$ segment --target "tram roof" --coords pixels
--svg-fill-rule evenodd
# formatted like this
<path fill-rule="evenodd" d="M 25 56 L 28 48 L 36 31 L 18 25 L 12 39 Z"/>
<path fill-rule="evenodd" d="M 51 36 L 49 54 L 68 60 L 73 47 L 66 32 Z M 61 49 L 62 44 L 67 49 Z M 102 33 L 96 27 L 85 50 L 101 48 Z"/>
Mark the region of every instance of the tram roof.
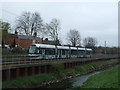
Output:
<path fill-rule="evenodd" d="M 77 48 L 75 47 L 69 47 L 73 50 L 77 50 Z"/>
<path fill-rule="evenodd" d="M 51 45 L 41 44 L 36 44 L 35 43 L 36 47 L 47 48 L 55 48 L 55 45 Z"/>
<path fill-rule="evenodd" d="M 78 48 L 78 50 L 85 50 L 85 48 Z"/>
<path fill-rule="evenodd" d="M 92 51 L 93 50 L 89 48 L 85 49 L 88 51 Z"/>
<path fill-rule="evenodd" d="M 69 49 L 69 47 L 65 46 L 57 46 L 58 49 Z"/>
<path fill-rule="evenodd" d="M 56 48 L 56 46 L 54 45 L 41 44 L 36 44 L 35 43 L 36 47 L 47 48 Z M 58 49 L 69 49 L 69 47 L 67 46 L 57 46 Z M 76 47 L 70 47 L 70 49 L 75 50 L 77 50 Z M 78 49 L 78 50 L 84 50 L 85 50 L 85 48 L 79 48 Z M 91 51 L 93 50 L 89 48 L 86 48 L 86 49 L 86 50 Z"/>
<path fill-rule="evenodd" d="M 36 44 L 35 43 L 36 47 L 47 48 L 56 48 L 56 46 L 55 45 L 51 45 L 41 44 Z M 57 46 L 58 49 L 69 49 L 69 47 L 65 46 Z"/>

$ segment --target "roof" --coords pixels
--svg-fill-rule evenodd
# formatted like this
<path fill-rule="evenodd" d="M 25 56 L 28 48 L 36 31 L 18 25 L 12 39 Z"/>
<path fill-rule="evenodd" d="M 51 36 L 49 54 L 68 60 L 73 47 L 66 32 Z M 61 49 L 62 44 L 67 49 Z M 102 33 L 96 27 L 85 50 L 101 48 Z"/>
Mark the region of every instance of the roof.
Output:
<path fill-rule="evenodd" d="M 35 40 L 35 38 L 32 36 L 19 35 L 18 34 L 18 38 L 21 39 L 28 39 Z M 36 38 L 36 40 L 41 40 L 41 38 L 37 37 Z"/>
<path fill-rule="evenodd" d="M 46 40 L 42 40 L 42 43 L 45 44 L 56 45 L 60 45 L 60 42 L 58 41 Z"/>
<path fill-rule="evenodd" d="M 10 34 L 11 37 L 17 37 L 19 39 L 26 39 L 35 40 L 35 38 L 33 36 L 21 35 Z M 36 37 L 36 40 L 41 40 L 41 38 L 40 37 Z"/>

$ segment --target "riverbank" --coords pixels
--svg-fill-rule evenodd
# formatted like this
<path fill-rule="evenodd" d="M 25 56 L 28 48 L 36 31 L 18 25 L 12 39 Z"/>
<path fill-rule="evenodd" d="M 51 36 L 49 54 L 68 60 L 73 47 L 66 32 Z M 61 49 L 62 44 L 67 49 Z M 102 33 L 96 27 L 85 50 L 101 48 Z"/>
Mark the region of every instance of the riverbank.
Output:
<path fill-rule="evenodd" d="M 112 67 L 106 70 L 102 71 L 98 74 L 94 75 L 89 78 L 88 79 L 82 86 L 75 87 L 72 89 L 79 90 L 81 88 L 114 88 L 118 89 L 120 84 L 120 82 L 118 80 L 118 72 L 119 72 L 118 68 L 120 68 L 120 65 L 118 65 L 113 67 Z"/>
<path fill-rule="evenodd" d="M 37 75 L 29 76 L 19 77 L 13 80 L 5 81 L 2 83 L 3 88 L 34 88 L 41 87 L 47 85 L 53 84 L 54 83 L 59 82 L 63 80 L 67 80 L 66 79 L 78 76 L 89 73 L 95 71 L 107 68 L 112 66 L 118 64 L 118 60 L 116 59 L 112 60 L 104 61 L 97 62 L 93 62 L 88 64 L 84 64 L 79 66 L 72 67 L 74 68 L 66 69 L 64 71 L 62 63 L 60 64 L 54 64 L 53 67 L 56 68 L 56 72 L 52 73 L 44 73 L 44 74 L 42 73 Z"/>

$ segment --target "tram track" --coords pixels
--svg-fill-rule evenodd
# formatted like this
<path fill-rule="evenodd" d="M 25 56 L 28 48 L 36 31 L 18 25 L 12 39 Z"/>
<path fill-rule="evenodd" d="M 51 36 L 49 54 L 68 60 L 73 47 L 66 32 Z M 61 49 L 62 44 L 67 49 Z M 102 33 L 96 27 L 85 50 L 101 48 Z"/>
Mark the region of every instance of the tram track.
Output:
<path fill-rule="evenodd" d="M 3 66 L 9 66 L 10 64 L 10 66 L 14 65 L 18 65 L 33 64 L 47 64 L 57 62 L 65 62 L 63 63 L 68 62 L 79 62 L 77 61 L 82 62 L 87 62 L 92 61 L 90 62 L 101 60 L 106 60 L 120 58 L 120 57 L 116 56 L 106 57 L 98 57 L 84 58 L 75 58 L 63 59 L 65 58 L 59 59 L 50 59 L 44 60 L 46 59 L 40 60 L 42 59 L 36 59 L 32 57 L 24 56 L 23 57 L 21 56 L 22 57 L 17 58 L 19 57 L 15 57 L 9 58 L 11 57 L 7 58 L 2 58 L 2 62 L 0 62 L 0 65 Z"/>

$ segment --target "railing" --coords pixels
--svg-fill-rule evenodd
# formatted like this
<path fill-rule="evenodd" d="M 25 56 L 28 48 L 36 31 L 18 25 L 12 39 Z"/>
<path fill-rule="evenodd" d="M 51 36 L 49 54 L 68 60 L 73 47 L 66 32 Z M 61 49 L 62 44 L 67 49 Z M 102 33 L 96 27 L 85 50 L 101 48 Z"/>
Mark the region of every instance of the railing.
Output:
<path fill-rule="evenodd" d="M 61 59 L 48 59 L 44 60 L 46 59 L 42 60 L 38 59 L 34 57 L 30 57 L 27 55 L 2 55 L 4 56 L 0 57 L 1 61 L 0 60 L 0 65 L 6 65 L 4 66 L 8 65 L 23 64 L 35 64 L 52 62 L 52 63 L 57 61 L 58 63 L 58 61 L 63 62 L 67 62 L 78 61 L 82 60 L 80 61 L 93 60 L 101 59 L 110 58 L 117 58 L 118 57 L 117 53 L 116 55 L 112 55 L 110 54 L 108 55 L 93 55 L 92 57 L 88 58 L 77 58 L 63 59 L 65 58 Z"/>

